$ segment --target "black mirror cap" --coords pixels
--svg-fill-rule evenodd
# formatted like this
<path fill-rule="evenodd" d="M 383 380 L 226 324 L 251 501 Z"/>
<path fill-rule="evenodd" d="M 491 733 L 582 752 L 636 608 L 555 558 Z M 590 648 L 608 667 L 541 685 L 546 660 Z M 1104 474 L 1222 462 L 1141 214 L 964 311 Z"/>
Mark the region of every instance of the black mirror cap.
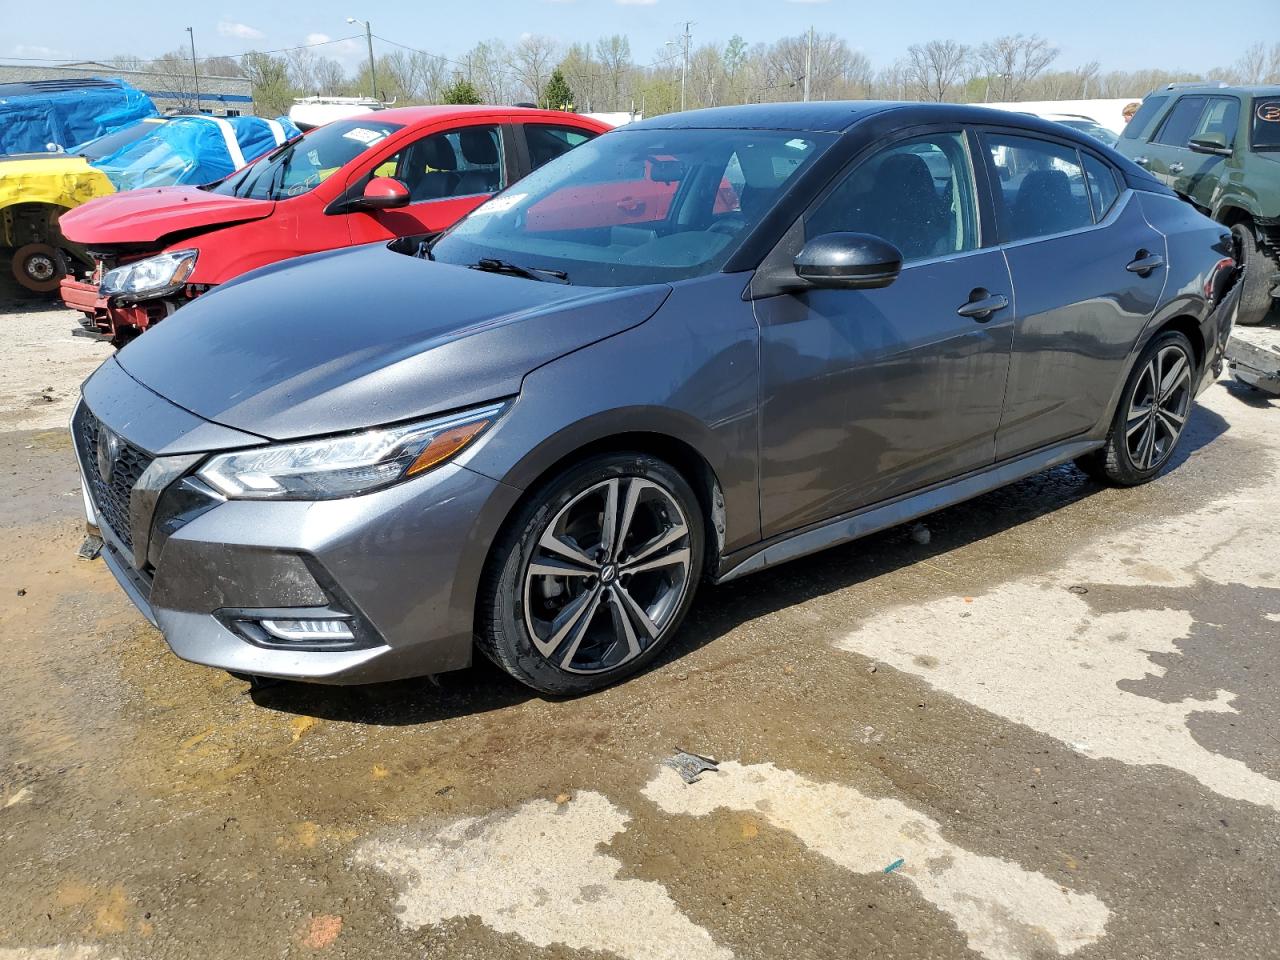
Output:
<path fill-rule="evenodd" d="M 902 266 L 902 255 L 896 246 L 877 236 L 861 233 L 840 232 L 821 235 L 807 242 L 795 258 L 794 265 L 797 276 L 811 287 L 870 289 L 888 286 L 898 277 Z"/>
<path fill-rule="evenodd" d="M 1187 146 L 1194 152 L 1206 154 L 1230 156 L 1232 152 L 1231 148 L 1227 145 L 1225 136 L 1218 133 L 1206 133 L 1191 139 Z"/>

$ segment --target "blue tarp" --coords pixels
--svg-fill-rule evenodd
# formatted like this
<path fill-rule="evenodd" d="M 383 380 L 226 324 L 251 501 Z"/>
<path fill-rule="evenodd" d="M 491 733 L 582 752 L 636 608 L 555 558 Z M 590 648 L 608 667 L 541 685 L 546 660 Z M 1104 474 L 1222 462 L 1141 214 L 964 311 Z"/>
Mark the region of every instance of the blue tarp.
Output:
<path fill-rule="evenodd" d="M 148 96 L 119 80 L 94 79 L 81 81 L 15 83 L 0 85 L 0 154 L 47 152 L 53 144 L 55 149 L 64 149 L 132 124 L 143 118 L 158 115 Z"/>
<path fill-rule="evenodd" d="M 155 131 L 113 153 L 91 163 L 109 178 L 118 191 L 158 186 L 206 184 L 220 179 L 301 133 L 286 117 L 273 122 L 257 117 L 218 118 L 190 116 L 174 118 L 156 127 Z M 228 138 L 237 145 L 240 156 L 235 156 Z"/>

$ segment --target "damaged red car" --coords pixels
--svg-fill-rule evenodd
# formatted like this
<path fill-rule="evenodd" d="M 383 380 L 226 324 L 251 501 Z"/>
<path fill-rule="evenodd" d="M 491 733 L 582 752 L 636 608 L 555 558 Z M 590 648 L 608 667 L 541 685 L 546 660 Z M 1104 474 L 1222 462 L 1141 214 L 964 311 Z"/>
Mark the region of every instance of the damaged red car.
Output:
<path fill-rule="evenodd" d="M 433 106 L 388 109 L 337 121 L 315 129 L 217 183 L 204 186 L 136 190 L 91 201 L 63 215 L 59 224 L 64 236 L 87 249 L 96 264 L 91 279 L 64 278 L 60 289 L 65 304 L 84 313 L 84 329 L 122 345 L 205 291 L 253 269 L 296 256 L 363 243 L 438 234 L 501 189 L 550 160 L 610 129 L 607 124 L 576 114 L 511 107 Z"/>

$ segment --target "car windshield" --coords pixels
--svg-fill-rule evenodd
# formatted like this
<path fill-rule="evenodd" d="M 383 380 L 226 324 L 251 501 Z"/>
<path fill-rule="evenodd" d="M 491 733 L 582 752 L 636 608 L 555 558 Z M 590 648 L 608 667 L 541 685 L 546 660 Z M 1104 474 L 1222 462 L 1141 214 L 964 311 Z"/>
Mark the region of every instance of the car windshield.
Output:
<path fill-rule="evenodd" d="M 1086 134 L 1108 146 L 1116 146 L 1119 138 L 1117 134 L 1095 122 L 1087 119 L 1070 119 L 1059 121 L 1067 126 Z"/>
<path fill-rule="evenodd" d="M 1251 143 L 1253 149 L 1260 151 L 1280 151 L 1280 97 L 1255 98 L 1253 105 L 1254 109 L 1252 122 Z"/>
<path fill-rule="evenodd" d="M 70 151 L 70 153 L 83 157 L 91 161 L 100 159 L 153 133 L 161 121 L 151 120 L 144 120 L 128 127 L 90 140 Z"/>
<path fill-rule="evenodd" d="M 245 198 L 277 200 L 304 194 L 315 188 L 336 171 L 371 149 L 401 128 L 400 124 L 379 121 L 366 115 L 328 124 L 287 145 L 255 164 L 211 187 L 211 192 Z"/>
<path fill-rule="evenodd" d="M 834 140 L 833 135 L 769 130 L 623 129 L 578 146 L 478 208 L 432 246 L 431 255 L 438 260 L 459 265 L 498 264 L 547 274 L 550 270 L 578 285 L 614 286 L 673 281 L 709 274 L 721 268 L 739 242 L 775 204 L 791 180 Z"/>

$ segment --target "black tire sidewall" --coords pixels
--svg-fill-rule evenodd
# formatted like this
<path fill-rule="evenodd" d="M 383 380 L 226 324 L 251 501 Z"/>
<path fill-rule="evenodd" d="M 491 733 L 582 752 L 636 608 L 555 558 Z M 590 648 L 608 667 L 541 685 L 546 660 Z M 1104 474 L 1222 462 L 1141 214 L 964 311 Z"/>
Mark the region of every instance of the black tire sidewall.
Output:
<path fill-rule="evenodd" d="M 1175 344 L 1183 349 L 1191 366 L 1192 405 L 1188 409 L 1188 421 L 1194 404 L 1194 390 L 1200 374 L 1193 346 L 1184 334 L 1176 330 L 1166 330 L 1154 337 L 1143 350 L 1129 375 L 1115 413 L 1104 454 L 1106 475 L 1113 481 L 1125 485 L 1136 485 L 1147 482 L 1159 474 L 1170 462 L 1187 429 L 1185 423 L 1172 452 L 1158 465 L 1149 469 L 1139 469 L 1132 462 L 1125 433 L 1131 397 L 1138 379 L 1154 355 L 1163 348 Z"/>
<path fill-rule="evenodd" d="M 1241 298 L 1237 314 L 1236 322 L 1242 325 L 1255 325 L 1262 322 L 1272 307 L 1271 289 L 1276 279 L 1278 270 L 1276 265 L 1259 246 L 1254 229 L 1250 223 L 1237 223 L 1230 228 L 1239 246 L 1245 269 L 1242 280 Z"/>
<path fill-rule="evenodd" d="M 487 656 L 516 679 L 544 693 L 570 696 L 597 690 L 620 681 L 643 669 L 663 651 L 679 628 L 693 601 L 702 569 L 705 547 L 705 527 L 701 505 L 689 484 L 678 471 L 655 457 L 637 452 L 598 455 L 564 471 L 539 488 L 512 519 L 489 559 L 478 617 L 478 645 Z M 615 670 L 599 674 L 582 675 L 566 672 L 548 662 L 534 645 L 526 627 L 523 606 L 523 574 L 542 531 L 560 509 L 582 491 L 602 481 L 621 476 L 641 477 L 660 484 L 676 499 L 688 522 L 691 554 L 690 581 L 681 604 L 662 636 L 639 656 Z"/>

